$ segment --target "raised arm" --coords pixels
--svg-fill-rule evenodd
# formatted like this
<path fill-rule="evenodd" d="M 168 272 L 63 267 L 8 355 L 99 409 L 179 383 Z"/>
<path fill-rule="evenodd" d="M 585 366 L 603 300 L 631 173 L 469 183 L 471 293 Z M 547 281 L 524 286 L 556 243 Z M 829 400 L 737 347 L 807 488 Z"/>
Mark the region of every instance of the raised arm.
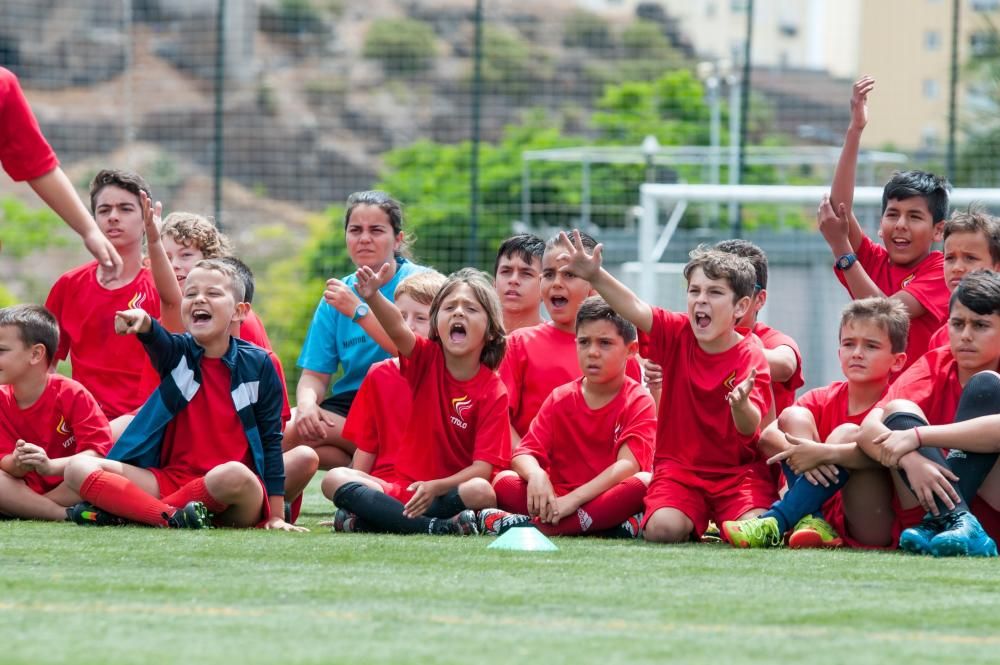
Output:
<path fill-rule="evenodd" d="M 817 211 L 817 220 L 819 229 L 830 247 L 835 259 L 845 255 L 854 253 L 855 249 L 851 244 L 849 238 L 849 229 L 851 224 L 845 204 L 840 203 L 835 211 L 830 197 L 824 196 Z M 884 297 L 888 296 L 874 282 L 860 262 L 854 261 L 852 265 L 842 271 L 851 295 L 856 299 L 875 296 Z"/>
<path fill-rule="evenodd" d="M 652 329 L 653 317 L 652 308 L 602 267 L 602 243 L 596 246 L 592 254 L 588 254 L 583 246 L 579 232 L 575 229 L 571 240 L 565 233 L 560 233 L 560 243 L 565 250 L 558 258 L 568 260 L 570 269 L 575 273 L 590 282 L 591 286 L 601 295 L 610 307 L 645 333 L 649 333 Z"/>
<path fill-rule="evenodd" d="M 367 302 L 380 325 L 399 352 L 401 356 L 408 357 L 416 344 L 416 336 L 406 324 L 398 308 L 381 294 L 379 289 L 389 281 L 392 266 L 388 263 L 381 266 L 377 273 L 367 266 L 362 266 L 356 273 L 358 294 Z"/>
<path fill-rule="evenodd" d="M 874 88 L 875 80 L 866 75 L 855 83 L 852 90 L 851 105 L 851 120 L 847 130 L 831 188 L 831 198 L 835 207 L 844 205 L 849 221 L 849 239 L 852 250 L 856 252 L 860 246 L 863 236 L 863 232 L 853 212 L 853 200 L 861 136 L 868 119 L 868 110 L 867 103 L 868 95 Z"/>
<path fill-rule="evenodd" d="M 346 283 L 334 278 L 327 280 L 323 296 L 326 302 L 344 316 L 353 320 L 362 301 Z M 394 356 L 398 356 L 398 350 L 393 342 L 374 316 L 362 315 L 354 321 L 366 332 L 366 334 L 385 351 Z"/>
<path fill-rule="evenodd" d="M 147 242 L 147 249 L 150 260 L 150 266 L 154 281 L 160 300 L 160 322 L 169 332 L 180 333 L 184 331 L 180 313 L 182 293 L 169 259 L 162 244 L 159 229 L 162 210 L 162 204 L 158 201 L 154 204 L 144 192 L 140 192 L 140 199 Z"/>

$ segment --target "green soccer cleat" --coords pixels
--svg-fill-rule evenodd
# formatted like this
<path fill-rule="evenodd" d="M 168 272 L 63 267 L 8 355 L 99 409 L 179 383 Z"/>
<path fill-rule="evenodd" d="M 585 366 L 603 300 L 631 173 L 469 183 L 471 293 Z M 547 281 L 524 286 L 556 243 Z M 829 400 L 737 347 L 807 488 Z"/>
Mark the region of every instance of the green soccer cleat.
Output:
<path fill-rule="evenodd" d="M 92 526 L 123 526 L 129 524 L 128 520 L 112 514 L 99 508 L 88 502 L 85 501 L 66 508 L 67 520 L 75 523 L 79 525 Z"/>
<path fill-rule="evenodd" d="M 899 541 L 899 549 L 914 554 L 929 554 L 932 539 L 945 529 L 947 516 L 935 517 L 928 514 L 916 526 L 908 528 L 902 531 Z"/>
<path fill-rule="evenodd" d="M 722 523 L 722 530 L 726 537 L 733 546 L 744 548 L 769 548 L 780 547 L 782 540 L 782 535 L 779 530 L 777 520 L 773 517 L 761 517 L 735 521 L 727 521 Z"/>
<path fill-rule="evenodd" d="M 478 533 L 485 535 L 499 536 L 511 528 L 532 522 L 529 516 L 509 512 L 494 508 L 487 508 L 478 512 Z"/>
<path fill-rule="evenodd" d="M 832 525 L 822 518 L 809 515 L 804 517 L 795 525 L 788 541 L 789 547 L 794 549 L 817 548 L 834 548 L 843 546 L 843 541 Z"/>
<path fill-rule="evenodd" d="M 209 512 L 204 504 L 196 501 L 191 501 L 182 508 L 176 510 L 173 515 L 167 516 L 164 512 L 164 518 L 167 522 L 168 528 L 185 529 L 197 529 L 210 528 L 211 525 Z"/>
<path fill-rule="evenodd" d="M 963 511 L 946 516 L 946 528 L 931 539 L 929 548 L 931 553 L 936 557 L 961 556 L 984 557 L 997 557 L 997 548 L 995 543 L 985 531 L 976 517 L 967 511 Z"/>

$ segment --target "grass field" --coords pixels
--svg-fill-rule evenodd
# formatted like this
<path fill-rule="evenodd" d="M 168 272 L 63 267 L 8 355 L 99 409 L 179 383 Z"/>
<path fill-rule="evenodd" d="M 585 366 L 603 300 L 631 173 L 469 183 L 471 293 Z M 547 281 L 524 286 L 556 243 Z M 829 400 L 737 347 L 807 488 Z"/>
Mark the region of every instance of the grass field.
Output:
<path fill-rule="evenodd" d="M 488 550 L 489 538 L 437 538 L 334 534 L 314 524 L 330 515 L 312 487 L 300 523 L 314 529 L 308 535 L 222 530 L 183 532 L 137 528 L 87 528 L 64 524 L 0 522 L 0 663 L 283 663 L 508 663 L 775 662 L 844 663 L 927 662 L 996 663 L 1000 649 L 1000 565 L 999 560 L 936 560 L 893 553 L 856 552 L 737 551 L 724 546 L 696 545 L 668 547 L 616 541 L 557 539 L 558 553 L 525 553 Z"/>

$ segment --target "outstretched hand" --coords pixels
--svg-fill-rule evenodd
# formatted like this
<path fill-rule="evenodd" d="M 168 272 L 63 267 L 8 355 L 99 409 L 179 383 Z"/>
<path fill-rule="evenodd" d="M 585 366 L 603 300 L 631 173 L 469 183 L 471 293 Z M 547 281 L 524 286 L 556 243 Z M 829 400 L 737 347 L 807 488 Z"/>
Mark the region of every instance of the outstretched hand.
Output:
<path fill-rule="evenodd" d="M 134 334 L 148 331 L 151 324 L 149 315 L 145 310 L 139 309 L 130 309 L 132 310 L 116 311 L 114 320 L 115 332 L 119 335 L 123 335 Z"/>
<path fill-rule="evenodd" d="M 145 233 L 149 244 L 154 244 L 160 241 L 160 231 L 162 211 L 162 204 L 158 201 L 154 203 L 144 191 L 140 191 L 140 200 Z"/>
<path fill-rule="evenodd" d="M 875 87 L 875 79 L 869 76 L 864 76 L 853 84 L 852 95 L 850 103 L 851 113 L 851 126 L 856 129 L 860 130 L 865 128 L 868 120 L 868 96 Z"/>
<path fill-rule="evenodd" d="M 745 379 L 737 385 L 731 392 L 727 394 L 726 398 L 732 408 L 740 405 L 746 402 L 753 388 L 755 379 L 757 375 L 757 369 L 753 368 Z"/>
<path fill-rule="evenodd" d="M 369 266 L 362 266 L 356 272 L 356 289 L 359 295 L 366 301 L 377 293 L 379 289 L 390 281 L 393 268 L 392 264 L 386 263 L 379 268 L 378 272 L 373 271 Z"/>
<path fill-rule="evenodd" d="M 603 244 L 597 244 L 592 253 L 588 254 L 582 243 L 582 239 L 579 230 L 574 230 L 571 237 L 560 231 L 558 244 L 564 251 L 557 256 L 558 262 L 566 261 L 568 269 L 583 279 L 590 281 L 599 273 L 602 266 L 602 256 Z"/>
<path fill-rule="evenodd" d="M 85 248 L 98 260 L 97 280 L 103 285 L 107 285 L 120 278 L 123 267 L 123 261 L 112 243 L 96 226 L 93 231 L 83 236 Z"/>

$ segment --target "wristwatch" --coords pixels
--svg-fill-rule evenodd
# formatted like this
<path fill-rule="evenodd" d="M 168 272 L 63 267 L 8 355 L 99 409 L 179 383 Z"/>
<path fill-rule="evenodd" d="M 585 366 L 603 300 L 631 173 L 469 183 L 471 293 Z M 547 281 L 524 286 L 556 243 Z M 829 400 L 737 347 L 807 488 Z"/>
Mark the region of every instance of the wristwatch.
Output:
<path fill-rule="evenodd" d="M 857 260 L 857 255 L 853 253 L 849 253 L 841 256 L 835 261 L 835 268 L 841 271 L 845 271 L 851 268 Z"/>
<path fill-rule="evenodd" d="M 368 314 L 370 310 L 369 306 L 363 302 L 357 305 L 355 309 L 351 320 L 356 323 L 362 318 Z"/>

